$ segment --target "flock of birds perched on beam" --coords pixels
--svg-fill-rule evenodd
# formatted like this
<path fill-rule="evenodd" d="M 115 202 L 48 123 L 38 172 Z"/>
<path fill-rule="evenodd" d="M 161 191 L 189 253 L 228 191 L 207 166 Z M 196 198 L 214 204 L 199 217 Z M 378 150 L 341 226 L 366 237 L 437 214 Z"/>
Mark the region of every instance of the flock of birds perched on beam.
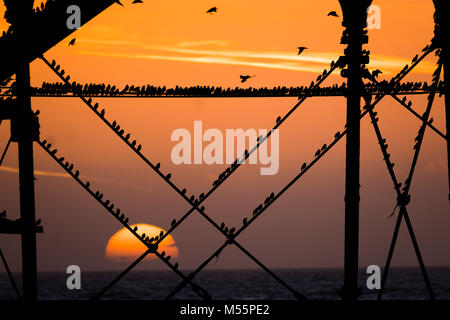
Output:
<path fill-rule="evenodd" d="M 88 180 L 85 184 L 80 178 L 80 173 L 78 170 L 74 170 L 74 165 L 65 160 L 65 158 L 57 156 L 58 149 L 54 148 L 51 143 L 47 142 L 47 139 L 39 142 L 42 147 L 58 162 L 61 167 L 62 167 L 76 180 L 99 202 L 117 219 L 128 229 L 134 234 L 142 240 L 142 242 L 148 245 L 153 244 L 157 244 L 163 240 L 164 232 L 162 231 L 157 236 L 150 237 L 144 233 L 141 235 L 138 234 L 138 227 L 136 226 L 132 229 L 129 225 L 129 219 L 119 208 L 115 208 L 115 205 L 109 200 L 105 200 L 103 194 L 98 190 L 94 192 L 91 188 L 91 184 Z M 171 256 L 165 256 L 165 252 L 163 250 L 159 255 L 167 262 L 170 260 Z M 175 219 L 170 224 L 175 225 Z M 178 268 L 178 262 L 173 267 Z"/>
<path fill-rule="evenodd" d="M 303 86 L 293 87 L 279 86 L 271 88 L 266 87 L 258 88 L 248 87 L 250 88 L 223 88 L 219 86 L 199 86 L 187 87 L 177 86 L 174 88 L 168 88 L 164 86 L 142 85 L 126 85 L 122 88 L 109 84 L 82 84 L 74 82 L 70 84 L 59 82 L 53 83 L 43 82 L 41 87 L 31 87 L 31 95 L 43 97 L 48 96 L 64 96 L 79 95 L 89 97 L 197 97 L 289 97 L 314 96 L 345 96 L 347 93 L 347 87 L 345 82 L 325 87 L 319 87 Z M 384 91 L 388 88 L 394 93 L 399 94 L 416 94 L 429 93 L 431 89 L 431 85 L 426 82 L 413 82 L 397 83 L 391 88 L 389 81 L 384 80 L 377 83 L 367 83 L 364 85 L 366 92 L 373 94 L 377 94 Z M 15 82 L 14 82 L 1 93 L 4 95 L 15 96 Z M 441 96 L 444 91 L 444 83 L 442 80 L 437 87 L 437 91 Z"/>

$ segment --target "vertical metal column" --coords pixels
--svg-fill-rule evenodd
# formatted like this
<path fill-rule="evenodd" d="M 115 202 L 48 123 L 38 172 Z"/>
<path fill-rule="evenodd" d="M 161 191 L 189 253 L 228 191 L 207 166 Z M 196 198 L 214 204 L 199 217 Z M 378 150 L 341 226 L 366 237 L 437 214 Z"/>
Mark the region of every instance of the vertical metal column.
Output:
<path fill-rule="evenodd" d="M 449 32 L 449 28 L 448 17 L 445 17 L 444 4 L 445 1 L 441 0 L 433 0 L 435 8 L 435 14 L 434 18 L 435 22 L 435 36 L 432 43 L 443 51 L 441 55 L 443 64 L 444 72 L 444 81 L 445 85 L 444 89 L 445 101 L 446 128 L 447 144 L 448 175 L 449 187 L 449 202 L 450 200 L 450 142 L 449 138 L 450 134 L 450 106 L 449 87 L 448 83 L 450 80 L 450 72 L 449 57 L 450 53 L 448 41 Z"/>
<path fill-rule="evenodd" d="M 344 52 L 347 69 L 342 70 L 342 75 L 347 78 L 348 85 L 347 106 L 347 130 L 346 145 L 345 196 L 345 243 L 344 266 L 344 285 L 341 296 L 345 300 L 356 300 L 358 297 L 358 264 L 359 242 L 359 190 L 360 186 L 359 181 L 360 159 L 360 118 L 361 110 L 360 106 L 361 94 L 361 84 L 362 44 L 367 42 L 367 36 L 363 33 L 367 23 L 367 10 L 372 0 L 339 0 L 343 14 L 343 20 L 342 24 L 345 29 L 340 43 L 348 45 Z"/>
<path fill-rule="evenodd" d="M 27 48 L 27 34 L 29 26 L 29 18 L 32 12 L 33 4 L 33 0 L 22 1 L 14 8 L 16 40 L 18 43 L 18 48 L 19 62 L 16 69 L 17 103 L 18 107 L 17 114 L 12 135 L 17 138 L 18 146 L 19 170 L 20 196 L 20 214 L 22 222 L 22 232 L 21 236 L 22 254 L 23 299 L 27 301 L 32 301 L 37 299 L 37 265 L 35 215 L 34 175 L 33 152 L 33 135 L 36 129 L 31 108 L 30 87 L 30 71 L 29 64 L 26 58 L 26 54 L 30 48 Z"/>

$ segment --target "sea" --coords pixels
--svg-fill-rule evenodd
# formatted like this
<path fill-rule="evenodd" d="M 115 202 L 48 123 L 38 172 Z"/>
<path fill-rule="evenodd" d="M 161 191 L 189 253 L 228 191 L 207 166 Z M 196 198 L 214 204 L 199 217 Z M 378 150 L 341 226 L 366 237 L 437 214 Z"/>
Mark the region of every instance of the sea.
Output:
<path fill-rule="evenodd" d="M 205 290 L 216 300 L 286 300 L 295 299 L 292 293 L 263 270 L 206 270 L 201 272 L 195 277 L 194 282 Z M 108 300 L 162 300 L 173 291 L 182 280 L 178 275 L 170 271 L 133 271 L 120 280 L 103 295 L 101 299 Z M 115 271 L 83 272 L 81 276 L 81 289 L 68 290 L 66 282 L 68 275 L 64 273 L 48 272 L 40 272 L 38 278 L 38 298 L 42 300 L 88 300 L 98 293 L 121 272 Z M 273 272 L 289 286 L 312 300 L 340 300 L 339 291 L 343 284 L 343 269 L 274 269 Z M 429 296 L 419 268 L 391 268 L 382 299 L 389 300 L 428 300 Z M 446 268 L 427 268 L 436 300 L 450 300 L 450 267 Z M 13 300 L 17 297 L 6 273 L 0 273 L 0 300 Z M 377 290 L 368 290 L 366 283 L 368 276 L 365 270 L 360 270 L 360 277 L 359 282 L 361 289 L 361 300 L 375 300 L 377 295 Z M 194 300 L 200 298 L 189 285 L 175 294 L 173 299 L 182 300 Z M 21 287 L 20 273 L 15 273 L 14 277 L 19 288 Z M 190 270 L 180 270 L 187 275 Z"/>

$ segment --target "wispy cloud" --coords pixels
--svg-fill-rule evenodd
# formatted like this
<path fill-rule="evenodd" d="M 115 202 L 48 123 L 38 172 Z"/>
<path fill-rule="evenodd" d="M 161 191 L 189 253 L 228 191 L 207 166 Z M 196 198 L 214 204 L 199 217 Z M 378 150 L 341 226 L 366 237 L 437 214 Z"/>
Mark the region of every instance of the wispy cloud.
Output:
<path fill-rule="evenodd" d="M 79 176 L 84 180 L 89 180 L 102 182 L 119 186 L 124 187 L 130 189 L 141 191 L 151 192 L 154 191 L 150 188 L 143 186 L 126 183 L 98 177 L 88 176 Z M 50 171 L 34 170 L 34 176 L 51 177 L 67 179 L 72 178 L 69 174 L 65 173 Z M 17 173 L 19 172 L 18 168 L 7 166 L 1 166 L 0 171 L 12 173 Z"/>
<path fill-rule="evenodd" d="M 182 42 L 172 45 L 151 46 L 145 45 L 138 41 L 117 41 L 85 39 L 79 41 L 89 44 L 96 44 L 95 48 L 87 46 L 78 49 L 80 54 L 138 59 L 143 59 L 186 62 L 210 64 L 237 65 L 273 69 L 318 73 L 328 66 L 332 60 L 336 60 L 342 53 L 336 52 L 316 52 L 310 51 L 298 56 L 295 50 L 291 52 L 234 50 L 228 48 L 229 43 L 222 40 L 213 40 Z M 392 74 L 401 70 L 406 64 L 410 63 L 410 58 L 380 55 L 372 55 L 369 67 L 373 69 L 381 69 L 384 74 Z M 428 61 L 423 61 L 414 71 L 418 73 L 431 74 L 434 70 L 434 64 Z M 119 52 L 110 47 L 118 45 L 127 45 L 134 48 L 130 50 Z M 208 49 L 201 49 L 197 47 L 208 47 Z M 104 49 L 98 46 L 105 45 Z"/>
<path fill-rule="evenodd" d="M 228 43 L 227 41 L 219 40 L 204 40 L 206 41 L 201 41 L 185 42 L 181 42 L 177 44 L 178 46 L 183 47 L 191 47 L 207 45 L 215 45 L 220 47 L 224 47 L 228 45 Z"/>

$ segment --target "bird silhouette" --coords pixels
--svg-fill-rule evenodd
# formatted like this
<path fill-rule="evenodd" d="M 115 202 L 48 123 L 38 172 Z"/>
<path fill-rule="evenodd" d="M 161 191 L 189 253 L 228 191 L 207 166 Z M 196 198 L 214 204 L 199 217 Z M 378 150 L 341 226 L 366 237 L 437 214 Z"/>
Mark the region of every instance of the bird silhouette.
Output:
<path fill-rule="evenodd" d="M 225 226 L 225 225 L 223 222 L 220 226 L 220 229 L 223 230 Z"/>
<path fill-rule="evenodd" d="M 323 151 L 328 147 L 326 146 L 328 145 L 324 144 L 321 149 Z"/>
<path fill-rule="evenodd" d="M 76 38 L 74 38 L 69 42 L 68 46 L 74 46 L 75 42 L 76 42 Z"/>
<path fill-rule="evenodd" d="M 171 226 L 174 226 L 176 222 L 176 219 L 173 219 L 171 222 Z"/>
<path fill-rule="evenodd" d="M 235 228 L 234 227 L 229 230 L 229 234 L 233 234 L 235 232 Z"/>
<path fill-rule="evenodd" d="M 276 120 L 276 123 L 279 123 L 281 120 L 281 116 L 278 116 Z"/>
<path fill-rule="evenodd" d="M 176 270 L 179 266 L 179 264 L 177 263 L 175 263 L 174 267 Z"/>
<path fill-rule="evenodd" d="M 168 173 L 166 177 L 167 180 L 170 180 L 171 176 L 171 173 Z"/>
<path fill-rule="evenodd" d="M 302 46 L 296 48 L 298 48 L 298 54 L 296 55 L 299 55 L 305 50 L 309 48 Z"/>
<path fill-rule="evenodd" d="M 253 77 L 255 77 L 255 75 L 252 76 L 248 75 L 240 75 L 241 83 L 243 83 L 247 81 L 249 79 Z"/>
<path fill-rule="evenodd" d="M 218 8 L 217 7 L 213 7 L 209 9 L 205 12 L 210 14 L 217 13 Z"/>
<path fill-rule="evenodd" d="M 303 163 L 301 167 L 301 170 L 304 170 L 306 168 L 307 164 L 305 163 Z"/>
<path fill-rule="evenodd" d="M 243 225 L 246 225 L 247 223 L 247 218 L 244 218 L 243 221 Z"/>
<path fill-rule="evenodd" d="M 315 154 L 316 157 L 320 155 L 321 151 L 322 150 L 318 149 Z"/>
<path fill-rule="evenodd" d="M 382 73 L 382 71 L 378 69 L 377 69 L 373 71 L 372 72 L 372 77 L 376 79 L 378 76 L 378 75 Z"/>
<path fill-rule="evenodd" d="M 160 163 L 157 163 L 155 166 L 156 170 L 159 170 L 160 168 Z"/>
<path fill-rule="evenodd" d="M 326 15 L 328 16 L 339 17 L 339 16 L 336 11 L 331 11 Z"/>

